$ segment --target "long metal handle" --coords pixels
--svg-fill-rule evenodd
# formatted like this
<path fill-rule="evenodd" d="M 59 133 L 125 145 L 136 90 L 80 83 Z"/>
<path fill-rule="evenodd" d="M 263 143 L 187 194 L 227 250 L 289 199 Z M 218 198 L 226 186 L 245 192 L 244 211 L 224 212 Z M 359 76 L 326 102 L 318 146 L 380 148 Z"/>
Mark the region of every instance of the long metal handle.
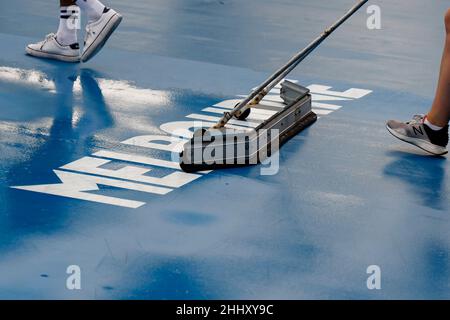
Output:
<path fill-rule="evenodd" d="M 301 62 L 329 36 L 364 5 L 370 0 L 361 0 L 355 5 L 341 18 L 335 23 L 324 31 L 321 35 L 314 40 L 304 49 L 291 58 L 288 63 L 280 68 L 236 106 L 231 112 L 226 112 L 216 125 L 214 125 L 214 128 L 220 128 L 226 125 L 227 122 L 234 116 L 240 116 L 245 111 L 258 103 L 285 77 Z"/>

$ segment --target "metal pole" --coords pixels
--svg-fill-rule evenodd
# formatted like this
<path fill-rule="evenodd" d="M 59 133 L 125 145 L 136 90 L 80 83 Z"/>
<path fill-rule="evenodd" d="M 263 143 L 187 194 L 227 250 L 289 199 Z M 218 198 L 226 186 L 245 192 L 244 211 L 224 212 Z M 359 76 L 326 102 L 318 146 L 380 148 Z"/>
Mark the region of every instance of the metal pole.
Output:
<path fill-rule="evenodd" d="M 238 117 L 245 111 L 253 105 L 258 104 L 270 91 L 274 87 L 286 76 L 315 49 L 338 28 L 364 5 L 369 1 L 367 0 L 361 0 L 354 6 L 341 18 L 335 23 L 324 31 L 321 35 L 314 40 L 304 49 L 291 58 L 288 63 L 280 68 L 258 87 L 253 91 L 230 112 L 223 113 L 225 114 L 213 128 L 221 128 L 234 116 Z"/>

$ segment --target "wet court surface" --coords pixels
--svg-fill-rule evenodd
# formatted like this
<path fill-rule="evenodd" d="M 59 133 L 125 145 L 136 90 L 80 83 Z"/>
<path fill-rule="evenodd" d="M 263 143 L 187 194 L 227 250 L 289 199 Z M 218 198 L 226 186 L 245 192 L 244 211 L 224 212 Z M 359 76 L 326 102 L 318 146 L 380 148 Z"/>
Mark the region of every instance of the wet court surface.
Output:
<path fill-rule="evenodd" d="M 262 166 L 191 174 L 182 174 L 173 158 L 166 138 L 177 129 L 188 128 L 193 121 L 220 116 L 213 110 L 222 108 L 250 90 L 351 6 L 353 1 L 186 0 L 121 2 L 117 0 L 106 2 L 124 15 L 124 21 L 104 50 L 88 64 L 67 64 L 25 57 L 24 46 L 55 30 L 57 9 L 52 2 L 20 0 L 0 5 L 0 145 L 0 298 L 56 299 L 337 299 L 450 298 L 449 163 L 445 157 L 431 157 L 392 138 L 383 126 L 388 118 L 407 119 L 428 109 L 433 97 L 444 37 L 443 17 L 448 1 L 408 1 L 408 6 L 381 0 L 382 30 L 367 30 L 364 9 L 341 28 L 289 77 L 312 89 L 313 107 L 321 119 L 286 144 L 280 152 L 280 168 L 276 175 L 261 175 Z M 66 289 L 67 266 L 78 265 L 82 273 L 82 291 Z M 380 265 L 382 272 L 382 290 L 367 290 L 367 266 Z M 20 12 L 22 24 L 13 23 Z"/>

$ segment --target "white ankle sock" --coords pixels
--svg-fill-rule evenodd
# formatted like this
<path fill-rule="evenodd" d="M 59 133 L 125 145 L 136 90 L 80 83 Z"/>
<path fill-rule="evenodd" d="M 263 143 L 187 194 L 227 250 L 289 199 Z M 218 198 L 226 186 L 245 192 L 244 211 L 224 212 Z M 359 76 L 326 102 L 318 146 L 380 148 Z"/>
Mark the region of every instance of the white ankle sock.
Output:
<path fill-rule="evenodd" d="M 100 18 L 103 13 L 105 7 L 100 1 L 96 0 L 77 0 L 77 5 L 84 11 L 85 11 L 88 17 L 88 23 L 96 21 Z"/>
<path fill-rule="evenodd" d="M 435 131 L 439 131 L 440 130 L 444 128 L 442 127 L 441 127 L 434 125 L 428 121 L 428 119 L 426 116 L 424 123 L 425 124 L 430 128 Z"/>
<path fill-rule="evenodd" d="M 77 32 L 76 25 L 73 20 L 73 16 L 74 12 L 72 12 L 71 7 L 60 7 L 60 18 L 59 27 L 56 36 L 58 43 L 65 46 L 77 43 Z"/>

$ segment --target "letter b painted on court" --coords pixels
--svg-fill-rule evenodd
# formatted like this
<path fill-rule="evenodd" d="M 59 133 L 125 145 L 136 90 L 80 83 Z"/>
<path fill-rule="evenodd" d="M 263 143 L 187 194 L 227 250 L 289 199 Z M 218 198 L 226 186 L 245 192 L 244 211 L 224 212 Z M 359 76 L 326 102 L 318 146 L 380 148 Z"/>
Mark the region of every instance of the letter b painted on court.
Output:
<path fill-rule="evenodd" d="M 381 268 L 376 265 L 372 265 L 367 268 L 367 274 L 371 275 L 367 278 L 367 288 L 370 290 L 381 290 Z"/>
<path fill-rule="evenodd" d="M 79 266 L 75 265 L 71 265 L 67 267 L 66 273 L 70 275 L 67 279 L 66 282 L 66 286 L 68 290 L 81 290 L 81 269 Z"/>
<path fill-rule="evenodd" d="M 380 30 L 381 28 L 381 8 L 377 5 L 372 5 L 367 8 L 367 13 L 369 16 L 367 20 L 367 28 L 370 30 Z"/>

